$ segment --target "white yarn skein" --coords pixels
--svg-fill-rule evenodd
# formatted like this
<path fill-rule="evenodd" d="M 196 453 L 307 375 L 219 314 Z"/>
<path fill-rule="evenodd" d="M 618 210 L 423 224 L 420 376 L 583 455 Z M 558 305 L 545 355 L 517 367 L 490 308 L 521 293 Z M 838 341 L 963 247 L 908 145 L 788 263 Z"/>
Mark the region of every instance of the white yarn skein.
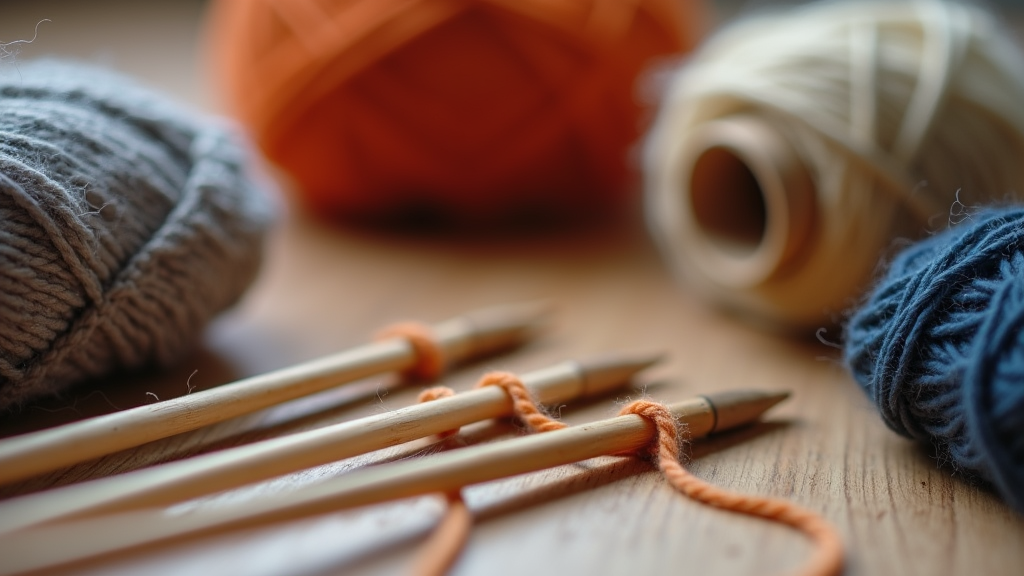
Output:
<path fill-rule="evenodd" d="M 750 18 L 722 30 L 672 76 L 644 150 L 646 214 L 651 231 L 677 276 L 706 298 L 777 327 L 805 330 L 825 325 L 856 302 L 894 238 L 915 238 L 957 222 L 960 207 L 1024 198 L 1024 58 L 992 14 L 977 7 L 943 0 L 846 1 L 815 4 Z"/>

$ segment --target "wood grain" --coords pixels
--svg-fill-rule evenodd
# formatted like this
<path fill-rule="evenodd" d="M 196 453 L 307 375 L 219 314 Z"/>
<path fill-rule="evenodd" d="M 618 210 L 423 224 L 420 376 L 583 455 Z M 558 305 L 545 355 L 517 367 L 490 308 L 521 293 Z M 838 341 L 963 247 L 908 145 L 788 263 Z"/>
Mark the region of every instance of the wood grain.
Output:
<path fill-rule="evenodd" d="M 94 414 L 163 399 L 293 364 L 363 342 L 379 326 L 408 317 L 433 322 L 477 306 L 546 297 L 556 305 L 551 334 L 519 352 L 460 370 L 445 383 L 466 390 L 485 369 L 528 371 L 566 359 L 613 350 L 636 352 L 666 351 L 670 358 L 630 397 L 645 395 L 667 403 L 706 391 L 746 387 L 793 390 L 794 396 L 764 425 L 690 446 L 691 469 L 701 477 L 733 490 L 790 498 L 823 514 L 839 526 L 849 549 L 849 575 L 1019 574 L 1024 562 L 1024 521 L 987 490 L 963 481 L 939 466 L 928 450 L 890 433 L 838 362 L 836 350 L 813 340 L 799 341 L 764 332 L 705 307 L 674 284 L 635 219 L 622 228 L 545 234 L 522 238 L 469 238 L 386 234 L 345 229 L 318 222 L 283 202 L 281 224 L 272 236 L 264 273 L 242 304 L 211 326 L 199 350 L 172 370 L 87 385 L 63 400 L 44 403 L 0 418 L 0 434 L 8 435 Z M 799 534 L 772 524 L 703 507 L 681 498 L 643 461 L 603 458 L 473 487 L 465 493 L 477 526 L 452 574 L 519 574 L 526 570 L 569 575 L 690 573 L 710 575 L 783 573 L 803 562 L 810 548 Z M 441 512 L 441 501 L 429 496 L 120 556 L 74 569 L 75 574 L 390 574 L 406 570 Z M 0 489 L 2 498 L 401 407 L 414 401 L 415 390 L 389 389 L 392 380 L 381 376 Z M 146 43 L 148 26 L 170 27 L 183 55 L 193 54 L 201 3 L 170 11 L 170 1 L 151 14 L 129 10 L 103 25 L 130 29 L 133 34 L 114 37 L 109 50 L 132 54 L 130 64 L 167 49 L 163 42 Z M 186 505 L 212 505 L 283 491 L 374 462 L 410 457 L 444 448 L 420 442 L 330 464 Z M 162 71 L 157 65 L 124 67 L 190 100 L 206 102 L 205 85 L 195 62 L 178 62 Z M 580 423 L 610 416 L 627 398 L 622 395 L 560 410 L 567 423 Z M 520 433 L 515 426 L 494 421 L 466 428 L 461 442 L 496 441 Z M 26 36 L 12 23 L 32 21 L 36 11 L 5 5 L 0 40 Z M 56 18 L 73 3 L 48 2 Z M 74 34 L 87 36 L 92 25 L 83 19 Z M 45 34 L 33 49 L 48 45 Z M 824 337 L 839 339 L 833 328 Z"/>

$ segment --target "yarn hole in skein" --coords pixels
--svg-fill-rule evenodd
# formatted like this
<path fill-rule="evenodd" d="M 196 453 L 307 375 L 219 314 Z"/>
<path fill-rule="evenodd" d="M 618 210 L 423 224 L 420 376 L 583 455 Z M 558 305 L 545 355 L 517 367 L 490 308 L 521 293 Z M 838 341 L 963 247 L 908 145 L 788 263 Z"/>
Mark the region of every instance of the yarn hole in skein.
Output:
<path fill-rule="evenodd" d="M 867 289 L 880 259 L 896 238 L 921 238 L 947 223 L 951 206 L 986 204 L 1024 196 L 1024 56 L 1010 33 L 1001 26 L 1000 15 L 976 4 L 947 0 L 836 0 L 761 11 L 724 26 L 668 77 L 661 103 L 644 146 L 645 204 L 649 229 L 676 276 L 694 293 L 759 323 L 802 334 L 836 321 Z M 737 161 L 723 160 L 722 149 L 734 155 Z"/>

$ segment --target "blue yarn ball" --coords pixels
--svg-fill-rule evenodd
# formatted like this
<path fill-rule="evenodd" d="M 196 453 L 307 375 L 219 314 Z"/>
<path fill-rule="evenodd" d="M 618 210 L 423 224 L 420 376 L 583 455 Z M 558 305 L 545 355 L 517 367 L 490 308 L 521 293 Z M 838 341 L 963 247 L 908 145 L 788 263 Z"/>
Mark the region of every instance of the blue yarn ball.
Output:
<path fill-rule="evenodd" d="M 969 221 L 912 246 L 898 255 L 868 300 L 848 321 L 844 358 L 853 375 L 879 409 L 886 424 L 900 434 L 934 444 L 940 455 L 966 476 L 989 482 L 1013 508 L 1024 513 L 1024 297 L 1024 207 L 975 214 Z"/>

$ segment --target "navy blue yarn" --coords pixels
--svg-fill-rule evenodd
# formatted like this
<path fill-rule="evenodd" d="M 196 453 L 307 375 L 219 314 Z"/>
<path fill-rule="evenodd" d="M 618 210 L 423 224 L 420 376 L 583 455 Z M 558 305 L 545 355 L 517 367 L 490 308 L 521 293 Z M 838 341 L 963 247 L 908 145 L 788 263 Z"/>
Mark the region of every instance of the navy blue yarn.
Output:
<path fill-rule="evenodd" d="M 964 475 L 988 481 L 1013 508 L 1024 513 L 1024 207 L 975 214 L 969 221 L 910 247 L 897 256 L 867 302 L 851 318 L 846 329 L 845 360 L 855 378 L 878 407 L 886 424 L 897 433 L 934 444 L 942 456 Z"/>

